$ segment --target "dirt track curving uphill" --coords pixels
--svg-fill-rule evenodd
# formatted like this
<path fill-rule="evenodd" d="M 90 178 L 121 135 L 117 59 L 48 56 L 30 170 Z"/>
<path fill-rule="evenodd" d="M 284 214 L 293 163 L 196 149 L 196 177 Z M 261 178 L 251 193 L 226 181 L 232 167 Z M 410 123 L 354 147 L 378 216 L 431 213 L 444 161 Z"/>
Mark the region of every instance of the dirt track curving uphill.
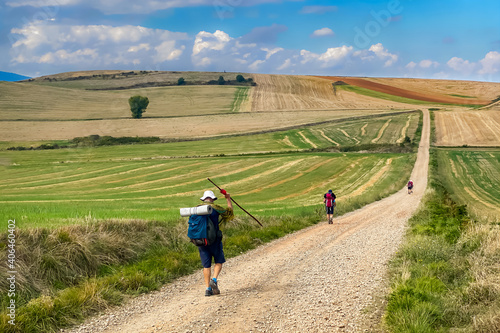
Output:
<path fill-rule="evenodd" d="M 220 295 L 205 298 L 201 271 L 165 286 L 160 291 L 134 299 L 126 305 L 115 309 L 76 328 L 71 332 L 300 332 L 358 332 L 368 327 L 362 310 L 373 302 L 373 295 L 381 292 L 386 286 L 384 279 L 388 260 L 394 255 L 402 238 L 408 218 L 415 212 L 425 191 L 427 182 L 430 121 L 427 109 L 424 113 L 424 126 L 417 160 L 411 176 L 415 184 L 414 194 L 408 195 L 404 188 L 395 194 L 356 211 L 334 219 L 333 225 L 324 222 L 268 244 L 228 261 L 219 277 Z M 342 198 L 338 198 L 338 204 L 342 205 Z M 371 321 L 377 321 L 377 314 Z M 323 201 L 318 197 L 318 205 Z"/>

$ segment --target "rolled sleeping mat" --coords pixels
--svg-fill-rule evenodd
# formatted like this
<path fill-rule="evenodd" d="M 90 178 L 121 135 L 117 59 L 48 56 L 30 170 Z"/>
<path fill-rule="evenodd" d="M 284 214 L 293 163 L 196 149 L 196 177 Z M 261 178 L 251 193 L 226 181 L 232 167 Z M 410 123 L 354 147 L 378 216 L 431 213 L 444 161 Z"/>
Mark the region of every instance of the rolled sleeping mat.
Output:
<path fill-rule="evenodd" d="M 202 206 L 193 207 L 185 208 L 181 208 L 180 211 L 180 215 L 183 217 L 188 217 L 192 215 L 208 215 L 212 213 L 212 206 L 208 205 L 204 205 Z"/>

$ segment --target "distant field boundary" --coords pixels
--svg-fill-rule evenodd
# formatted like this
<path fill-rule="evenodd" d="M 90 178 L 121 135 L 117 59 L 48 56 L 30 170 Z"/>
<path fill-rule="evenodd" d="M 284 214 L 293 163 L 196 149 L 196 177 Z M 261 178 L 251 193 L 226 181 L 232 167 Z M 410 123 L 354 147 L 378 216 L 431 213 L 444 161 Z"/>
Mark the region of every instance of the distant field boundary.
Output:
<path fill-rule="evenodd" d="M 69 122 L 76 121 L 80 122 L 102 120 L 108 120 L 131 119 L 130 115 L 125 117 L 105 118 L 70 119 L 0 119 L 0 122 L 16 121 L 23 122 L 23 121 L 30 122 Z M 383 116 L 417 112 L 420 110 L 403 110 L 395 112 L 379 114 L 374 114 L 365 116 L 351 117 L 324 121 L 316 123 L 312 123 L 308 126 L 320 125 L 326 123 L 336 122 L 346 120 L 353 120 Z M 213 113 L 207 114 L 180 115 L 168 116 L 144 116 L 140 119 L 158 119 L 181 118 L 198 117 L 215 116 L 219 116 L 226 113 Z M 346 111 L 347 109 L 326 109 L 318 110 L 281 110 L 278 112 L 298 112 L 302 113 L 307 112 L 330 111 Z M 239 114 L 267 114 L 271 111 L 246 111 L 244 112 L 237 112 Z M 364 109 L 350 109 L 348 111 L 364 110 Z M 303 126 L 301 125 L 296 125 L 293 129 Z M 232 114 L 229 111 L 227 114 Z"/>
<path fill-rule="evenodd" d="M 220 85 L 217 81 L 213 80 L 214 81 L 201 82 L 203 81 L 185 81 L 185 84 L 180 85 L 174 82 L 147 82 L 141 83 L 125 86 L 114 87 L 94 88 L 85 88 L 85 90 L 90 91 L 99 91 L 122 90 L 126 90 L 142 88 L 159 87 L 178 86 L 182 86 L 211 85 Z M 222 86 L 240 86 L 244 87 L 255 86 L 258 84 L 253 81 L 239 82 L 235 80 L 228 81 L 227 80 Z"/>
<path fill-rule="evenodd" d="M 359 120 L 379 118 L 408 114 L 421 112 L 418 110 L 406 110 L 404 111 L 378 114 L 374 114 L 363 116 L 358 116 L 335 119 L 317 122 L 308 123 L 265 130 L 240 133 L 210 136 L 208 137 L 184 138 L 177 138 L 163 139 L 163 143 L 176 142 L 181 142 L 200 141 L 210 139 L 217 139 L 234 137 L 247 136 L 262 134 L 272 133 L 291 130 L 311 127 L 320 125 L 329 124 L 340 123 Z M 201 117 L 207 115 L 194 115 L 193 117 Z M 42 122 L 49 121 L 54 121 L 52 120 L 37 120 Z M 258 112 L 244 112 L 253 114 Z M 311 110 L 311 112 L 317 112 L 317 110 Z M 259 113 L 267 113 L 269 112 L 263 111 Z M 176 118 L 174 117 L 164 117 L 167 118 Z M 56 142 L 61 140 L 52 140 Z M 41 141 L 48 141 L 46 140 L 38 140 Z M 24 121 L 23 119 L 18 121 Z M 68 119 L 63 121 L 69 121 Z M 185 116 L 190 117 L 192 116 Z"/>

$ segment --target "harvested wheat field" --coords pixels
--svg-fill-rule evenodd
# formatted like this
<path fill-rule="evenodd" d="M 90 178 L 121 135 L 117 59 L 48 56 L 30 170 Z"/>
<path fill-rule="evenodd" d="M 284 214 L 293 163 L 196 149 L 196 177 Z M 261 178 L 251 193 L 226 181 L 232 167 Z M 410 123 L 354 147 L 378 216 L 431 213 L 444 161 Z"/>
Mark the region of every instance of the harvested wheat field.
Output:
<path fill-rule="evenodd" d="M 405 79 L 371 78 L 340 77 L 323 76 L 322 78 L 330 80 L 330 82 L 341 81 L 351 85 L 387 94 L 417 100 L 435 103 L 477 105 L 487 105 L 496 97 L 500 90 L 500 83 L 496 83 L 465 81 L 432 80 L 428 79 Z"/>
<path fill-rule="evenodd" d="M 378 99 L 373 97 L 365 96 L 351 92 L 338 90 L 335 93 L 331 81 L 316 77 L 308 76 L 298 76 L 255 74 L 254 79 L 257 84 L 252 90 L 250 99 L 252 106 L 252 111 L 296 110 L 347 109 L 369 109 L 377 108 L 381 109 L 402 108 L 410 108 L 408 104 L 401 103 Z"/>
<path fill-rule="evenodd" d="M 156 136 L 162 138 L 203 138 L 222 135 L 257 132 L 283 129 L 320 122 L 355 117 L 388 113 L 383 110 L 327 110 L 323 111 L 293 111 L 283 112 L 245 113 L 167 118 L 120 119 L 77 121 L 0 121 L 0 141 L 26 141 L 49 140 L 63 140 L 95 134 L 102 136 L 108 135 L 113 136 Z"/>
<path fill-rule="evenodd" d="M 436 142 L 435 144 L 439 146 L 460 146 L 464 145 L 473 146 L 500 146 L 500 111 L 456 111 L 452 112 L 435 112 Z"/>

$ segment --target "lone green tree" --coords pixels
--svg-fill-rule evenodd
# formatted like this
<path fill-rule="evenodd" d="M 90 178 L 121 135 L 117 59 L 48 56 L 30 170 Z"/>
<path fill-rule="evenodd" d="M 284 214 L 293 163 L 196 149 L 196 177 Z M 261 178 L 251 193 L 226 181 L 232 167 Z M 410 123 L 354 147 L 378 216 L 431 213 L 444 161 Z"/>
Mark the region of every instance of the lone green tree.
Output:
<path fill-rule="evenodd" d="M 224 85 L 225 83 L 225 78 L 224 80 L 223 76 L 220 76 L 218 80 L 218 84 L 220 85 Z"/>
<path fill-rule="evenodd" d="M 185 85 L 186 83 L 185 79 L 182 77 L 180 79 L 179 77 L 177 84 L 180 85 Z"/>
<path fill-rule="evenodd" d="M 129 103 L 133 118 L 138 119 L 142 118 L 142 115 L 145 111 L 149 104 L 149 98 L 137 95 L 135 96 L 130 97 L 128 101 Z"/>

